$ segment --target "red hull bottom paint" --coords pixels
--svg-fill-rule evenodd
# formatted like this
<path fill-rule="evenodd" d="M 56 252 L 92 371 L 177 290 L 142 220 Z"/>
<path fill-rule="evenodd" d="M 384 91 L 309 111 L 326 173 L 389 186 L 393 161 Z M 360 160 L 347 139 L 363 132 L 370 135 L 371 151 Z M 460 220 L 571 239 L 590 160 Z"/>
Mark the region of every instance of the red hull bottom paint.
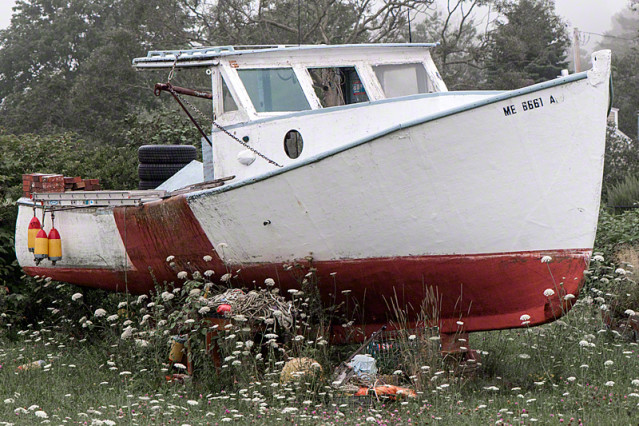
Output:
<path fill-rule="evenodd" d="M 562 315 L 572 306 L 568 303 L 562 303 L 564 294 L 578 295 L 591 252 L 587 249 L 486 254 L 373 258 L 312 262 L 318 273 L 320 293 L 325 303 L 347 302 L 351 313 L 357 305 L 355 318 L 367 335 L 392 320 L 392 303 L 406 311 L 408 321 L 417 321 L 420 307 L 429 290 L 436 295 L 441 333 L 452 333 L 522 327 L 520 315 L 530 315 L 530 326 L 552 321 Z M 275 279 L 283 290 L 299 287 L 298 280 L 280 264 L 224 265 L 182 196 L 140 206 L 114 208 L 114 216 L 132 266 L 125 270 L 48 267 L 27 267 L 23 269 L 30 275 L 44 275 L 60 281 L 115 291 L 128 291 L 135 294 L 151 292 L 157 283 L 172 282 L 178 283 L 177 272 L 212 269 L 218 277 L 230 270 L 237 271 L 237 279 L 248 287 L 261 285 L 268 276 Z M 173 268 L 165 261 L 169 255 L 176 256 Z M 335 327 L 336 338 L 346 334 L 342 327 Z M 545 289 L 552 289 L 555 294 L 549 298 L 543 295 Z M 551 263 L 541 263 L 542 256 L 552 256 Z M 213 258 L 208 263 L 202 259 L 206 254 Z M 345 296 L 343 290 L 352 290 Z"/>
<path fill-rule="evenodd" d="M 463 256 L 432 256 L 365 259 L 342 261 L 314 262 L 313 266 L 318 269 L 319 287 L 324 303 L 343 302 L 348 298 L 351 311 L 357 306 L 356 320 L 368 334 L 392 320 L 392 304 L 406 310 L 410 321 L 416 321 L 427 291 L 432 290 L 438 300 L 441 332 L 452 333 L 521 327 L 521 315 L 526 314 L 531 317 L 530 326 L 552 321 L 563 315 L 572 306 L 567 302 L 561 303 L 565 294 L 578 295 L 590 252 L 584 251 L 554 251 Z M 28 274 L 49 276 L 56 280 L 110 290 L 123 291 L 127 288 L 134 293 L 142 293 L 154 290 L 153 277 L 148 270 L 128 271 L 126 284 L 123 272 L 101 269 L 79 269 L 34 267 L 24 269 Z M 276 278 L 283 290 L 299 287 L 297 280 L 279 264 L 233 266 L 233 270 L 239 270 L 238 280 L 249 287 L 262 284 L 266 277 Z M 160 282 L 178 282 L 175 271 L 168 267 L 153 269 L 153 276 Z M 226 268 L 209 265 L 207 269 L 214 269 L 218 277 L 226 272 Z M 554 259 L 549 263 L 541 263 L 540 258 L 548 254 Z M 198 264 L 203 256 L 193 253 L 192 264 Z M 556 294 L 547 298 L 543 293 L 545 289 L 552 289 Z M 156 263 L 166 262 L 163 254 Z M 346 297 L 343 290 L 352 290 Z M 337 327 L 336 335 L 343 334 Z"/>

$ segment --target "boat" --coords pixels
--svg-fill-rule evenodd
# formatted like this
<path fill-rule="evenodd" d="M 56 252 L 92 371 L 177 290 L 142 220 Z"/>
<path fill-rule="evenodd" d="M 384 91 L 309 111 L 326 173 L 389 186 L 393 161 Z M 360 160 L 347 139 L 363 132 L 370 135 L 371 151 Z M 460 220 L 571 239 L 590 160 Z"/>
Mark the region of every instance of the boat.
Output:
<path fill-rule="evenodd" d="M 39 194 L 19 200 L 15 249 L 24 272 L 80 285 L 138 294 L 153 291 L 156 282 L 176 282 L 176 270 L 213 270 L 218 277 L 232 271 L 244 285 L 257 286 L 272 277 L 284 291 L 300 285 L 288 270 L 295 261 L 316 268 L 323 300 L 339 302 L 352 297 L 362 308 L 357 322 L 367 335 L 388 322 L 390 300 L 395 300 L 413 322 L 427 294 L 437 294 L 440 333 L 449 336 L 478 331 L 534 326 L 552 321 L 567 313 L 578 295 L 592 254 L 600 204 L 607 114 L 611 101 L 610 50 L 592 54 L 593 69 L 510 91 L 448 91 L 431 57 L 435 44 L 364 44 L 342 45 L 233 47 L 222 46 L 184 50 L 153 51 L 132 61 L 137 70 L 199 70 L 211 80 L 210 94 L 163 84 L 156 86 L 156 94 L 167 92 L 188 106 L 187 94 L 211 99 L 214 123 L 202 138 L 203 182 L 173 191 L 140 191 Z M 27 227 L 34 214 L 47 217 L 53 210 L 62 239 L 62 258 L 54 263 L 46 260 L 36 263 L 27 246 Z M 174 255 L 175 268 L 165 260 Z"/>

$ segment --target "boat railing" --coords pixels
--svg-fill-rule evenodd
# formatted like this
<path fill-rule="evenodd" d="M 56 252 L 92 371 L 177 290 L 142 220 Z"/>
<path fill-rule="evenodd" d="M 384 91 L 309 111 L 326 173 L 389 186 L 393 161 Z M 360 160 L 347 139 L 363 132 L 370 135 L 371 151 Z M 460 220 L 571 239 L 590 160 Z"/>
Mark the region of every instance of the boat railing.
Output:
<path fill-rule="evenodd" d="M 231 53 L 236 51 L 268 49 L 278 49 L 296 47 L 300 47 L 300 45 L 294 45 L 285 44 L 281 45 L 255 45 L 215 46 L 201 47 L 192 49 L 176 50 L 157 50 L 149 51 L 146 58 L 174 58 L 178 55 L 180 59 L 191 59 L 204 56 L 217 55 L 224 53 Z"/>

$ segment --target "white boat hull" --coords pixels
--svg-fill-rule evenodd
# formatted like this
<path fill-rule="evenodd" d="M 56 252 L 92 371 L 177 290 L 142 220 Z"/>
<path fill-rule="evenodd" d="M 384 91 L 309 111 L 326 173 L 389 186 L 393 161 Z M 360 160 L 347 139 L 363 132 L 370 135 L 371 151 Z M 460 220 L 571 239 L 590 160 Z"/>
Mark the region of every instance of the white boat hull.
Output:
<path fill-rule="evenodd" d="M 281 264 L 311 257 L 319 270 L 322 295 L 326 300 L 343 299 L 340 290 L 348 290 L 364 306 L 362 320 L 371 327 L 386 322 L 387 302 L 396 295 L 401 303 L 418 308 L 429 286 L 440 294 L 442 332 L 454 333 L 462 316 L 465 331 L 521 326 L 520 315 L 530 314 L 532 325 L 552 321 L 571 306 L 562 296 L 578 292 L 592 251 L 599 209 L 609 91 L 607 64 L 602 64 L 588 75 L 574 76 L 498 95 L 405 122 L 372 135 L 349 141 L 347 132 L 342 145 L 297 165 L 221 187 L 179 196 L 138 207 L 98 208 L 58 212 L 55 219 L 63 241 L 63 260 L 54 266 L 47 262 L 36 266 L 26 246 L 26 231 L 32 212 L 28 202 L 21 203 L 17 227 L 16 250 L 21 266 L 28 272 L 85 285 L 144 293 L 154 288 L 151 273 L 159 280 L 175 281 L 175 273 L 163 259 L 172 254 L 181 265 L 215 270 L 217 274 L 240 269 L 239 278 L 248 286 L 267 277 L 276 278 L 284 289 L 298 285 Z M 546 288 L 556 288 L 553 299 L 542 295 Z M 208 265 L 201 259 L 206 254 L 215 258 Z M 545 255 L 553 257 L 552 263 L 540 263 Z"/>

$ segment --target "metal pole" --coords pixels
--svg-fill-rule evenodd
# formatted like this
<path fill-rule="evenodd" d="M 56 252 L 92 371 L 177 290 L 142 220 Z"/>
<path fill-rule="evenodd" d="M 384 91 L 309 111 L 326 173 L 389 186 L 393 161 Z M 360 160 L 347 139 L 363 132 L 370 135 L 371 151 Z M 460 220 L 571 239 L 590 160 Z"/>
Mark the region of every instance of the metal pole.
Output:
<path fill-rule="evenodd" d="M 411 26 L 410 13 L 410 9 L 407 9 L 408 24 L 409 38 L 409 43 L 412 43 L 412 35 Z"/>
<path fill-rule="evenodd" d="M 301 45 L 301 11 L 300 0 L 298 0 L 297 5 L 298 11 L 298 46 Z"/>
<path fill-rule="evenodd" d="M 579 31 L 577 27 L 575 27 L 573 33 L 573 55 L 574 59 L 575 73 L 577 73 L 581 72 L 580 50 L 579 35 Z"/>

